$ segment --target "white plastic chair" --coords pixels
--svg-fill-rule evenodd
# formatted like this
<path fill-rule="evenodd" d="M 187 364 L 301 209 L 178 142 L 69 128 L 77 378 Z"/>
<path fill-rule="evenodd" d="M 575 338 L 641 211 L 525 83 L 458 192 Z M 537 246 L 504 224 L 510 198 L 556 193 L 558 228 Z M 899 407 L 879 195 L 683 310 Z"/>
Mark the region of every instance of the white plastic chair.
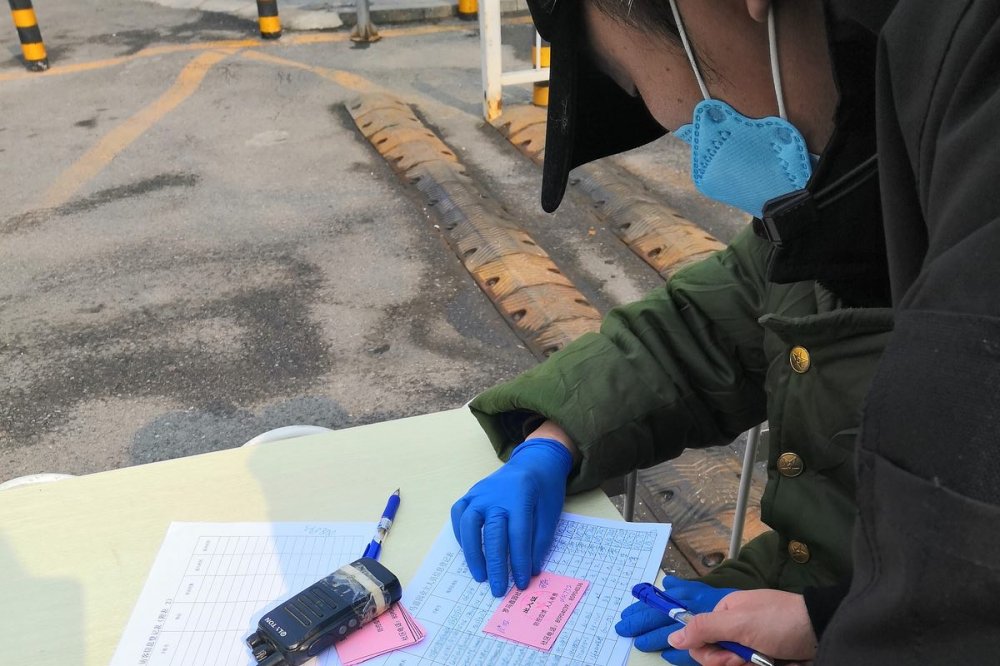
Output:
<path fill-rule="evenodd" d="M 260 434 L 246 442 L 243 446 L 250 446 L 333 431 L 328 428 L 312 425 L 293 425 L 273 429 Z M 0 491 L 28 485 L 58 481 L 67 478 L 71 478 L 75 475 L 55 473 L 39 473 L 14 478 L 0 484 Z"/>
<path fill-rule="evenodd" d="M 260 434 L 251 439 L 241 446 L 254 446 L 260 444 L 273 442 L 329 432 L 333 432 L 333 429 L 312 425 L 292 425 L 273 429 Z"/>
<path fill-rule="evenodd" d="M 55 473 L 37 473 L 14 478 L 0 484 L 0 490 L 5 490 L 18 487 L 35 484 L 53 482 L 68 478 L 74 477 L 75 475 Z"/>

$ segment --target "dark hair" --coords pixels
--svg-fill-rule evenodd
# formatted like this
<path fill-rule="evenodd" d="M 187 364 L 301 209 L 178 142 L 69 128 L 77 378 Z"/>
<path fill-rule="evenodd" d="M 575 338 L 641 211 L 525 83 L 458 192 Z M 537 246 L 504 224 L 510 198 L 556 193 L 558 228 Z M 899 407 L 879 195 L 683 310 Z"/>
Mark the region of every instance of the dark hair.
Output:
<path fill-rule="evenodd" d="M 626 26 L 651 34 L 663 36 L 673 40 L 679 38 L 679 34 L 670 5 L 669 0 L 586 0 L 608 17 Z"/>
<path fill-rule="evenodd" d="M 669 0 L 582 0 L 590 3 L 601 12 L 616 22 L 650 35 L 662 37 L 670 44 L 681 46 L 680 36 L 670 4 Z M 710 82 L 720 78 L 711 60 L 698 51 L 697 44 L 689 38 L 692 48 L 698 58 L 700 70 L 705 80 Z"/>

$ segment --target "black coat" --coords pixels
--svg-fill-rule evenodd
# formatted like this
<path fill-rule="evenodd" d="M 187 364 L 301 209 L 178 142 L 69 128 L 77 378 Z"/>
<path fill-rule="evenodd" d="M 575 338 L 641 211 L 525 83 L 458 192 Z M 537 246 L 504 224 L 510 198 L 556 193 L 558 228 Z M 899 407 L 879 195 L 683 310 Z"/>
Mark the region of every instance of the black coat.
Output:
<path fill-rule="evenodd" d="M 753 229 L 772 243 L 766 277 L 777 284 L 815 279 L 846 303 L 857 307 L 893 306 L 896 327 L 867 397 L 857 461 L 859 520 L 854 536 L 854 582 L 822 637 L 818 661 L 821 665 L 996 663 L 1000 636 L 1000 361 L 1000 0 L 824 0 L 830 46 L 840 96 L 834 133 L 806 189 L 769 203 Z M 575 124 L 577 131 L 567 162 L 571 166 L 646 143 L 663 133 L 638 98 L 630 98 L 592 65 L 578 74 L 587 101 L 570 118 L 557 107 L 550 109 L 549 136 Z M 819 608 L 834 607 L 841 597 L 834 588 L 813 592 Z M 547 7 L 568 5 L 538 0 Z"/>
<path fill-rule="evenodd" d="M 857 468 L 860 518 L 855 532 L 853 584 L 822 638 L 818 664 L 995 664 L 1000 640 L 1000 228 L 1000 0 L 917 0 L 830 2 L 831 11 L 880 22 L 879 10 L 889 13 L 878 38 L 875 116 L 881 197 L 895 329 L 866 401 Z"/>

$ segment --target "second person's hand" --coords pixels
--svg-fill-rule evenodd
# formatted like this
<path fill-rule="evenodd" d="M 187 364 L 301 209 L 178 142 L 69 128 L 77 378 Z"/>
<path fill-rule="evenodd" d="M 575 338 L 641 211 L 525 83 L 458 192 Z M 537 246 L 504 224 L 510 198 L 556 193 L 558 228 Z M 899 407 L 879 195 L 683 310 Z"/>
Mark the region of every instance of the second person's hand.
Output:
<path fill-rule="evenodd" d="M 689 624 L 668 636 L 669 644 L 678 650 L 689 650 L 692 657 L 703 666 L 734 666 L 745 663 L 741 658 L 715 645 L 718 641 L 732 641 L 740 643 L 789 665 L 810 663 L 816 656 L 818 642 L 802 595 L 773 589 L 735 591 L 721 600 L 711 612 L 694 615 Z"/>
<path fill-rule="evenodd" d="M 498 598 L 507 592 L 511 572 L 518 589 L 526 589 L 532 576 L 540 573 L 542 563 L 551 544 L 564 501 L 567 479 L 573 467 L 573 456 L 565 445 L 553 439 L 535 437 L 527 440 L 515 448 L 508 462 L 495 472 L 474 485 L 451 509 L 452 524 L 456 538 L 462 547 L 471 575 L 479 582 L 489 579 L 492 594 Z"/>
<path fill-rule="evenodd" d="M 625 637 L 635 637 L 635 648 L 647 652 L 661 652 L 663 659 L 676 666 L 696 666 L 697 662 L 687 651 L 673 648 L 668 641 L 671 635 L 683 628 L 683 624 L 664 613 L 647 605 L 641 600 L 622 610 L 621 621 L 616 624 L 615 629 L 618 634 Z M 717 588 L 698 581 L 686 580 L 673 576 L 665 576 L 662 582 L 663 590 L 674 599 L 684 604 L 686 608 L 695 613 L 703 613 L 711 611 L 725 598 L 736 590 L 732 588 Z"/>

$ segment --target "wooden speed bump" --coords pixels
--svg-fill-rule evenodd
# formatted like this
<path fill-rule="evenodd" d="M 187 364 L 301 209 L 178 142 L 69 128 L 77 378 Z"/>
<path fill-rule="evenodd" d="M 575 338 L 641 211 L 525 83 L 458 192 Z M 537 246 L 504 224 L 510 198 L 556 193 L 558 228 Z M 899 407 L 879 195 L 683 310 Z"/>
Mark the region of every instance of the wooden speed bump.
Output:
<path fill-rule="evenodd" d="M 402 178 L 422 193 L 429 208 L 440 221 L 440 226 L 450 246 L 473 278 L 529 349 L 540 359 L 550 355 L 584 333 L 599 330 L 601 315 L 563 273 L 551 258 L 484 188 L 469 177 L 454 151 L 420 121 L 409 105 L 392 96 L 379 93 L 364 96 L 348 104 L 347 109 L 361 132 Z"/>

